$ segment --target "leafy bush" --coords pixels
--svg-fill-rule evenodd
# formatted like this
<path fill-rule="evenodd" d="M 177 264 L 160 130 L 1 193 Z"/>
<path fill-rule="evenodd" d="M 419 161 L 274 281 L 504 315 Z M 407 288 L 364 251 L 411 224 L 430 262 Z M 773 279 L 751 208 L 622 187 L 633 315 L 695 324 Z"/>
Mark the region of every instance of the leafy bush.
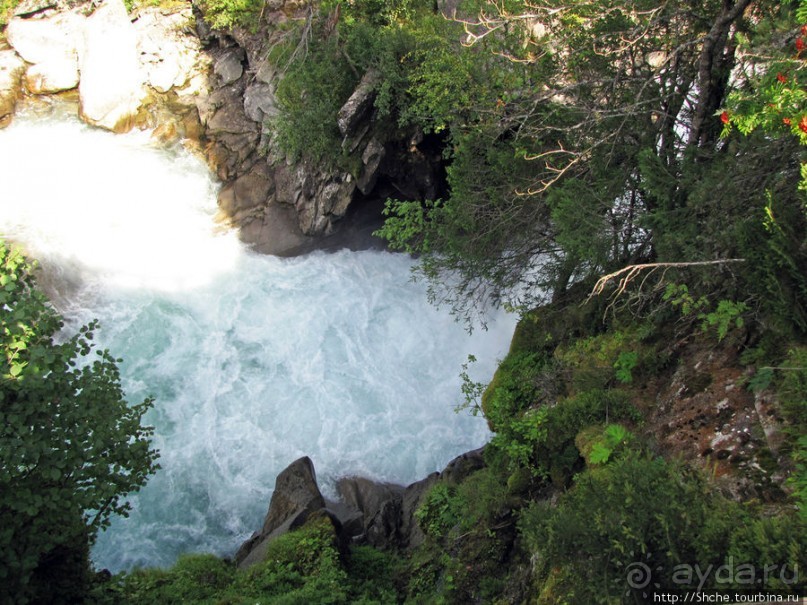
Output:
<path fill-rule="evenodd" d="M 496 433 L 491 441 L 491 447 L 505 452 L 511 471 L 520 466 L 529 467 L 534 475 L 550 477 L 558 484 L 564 484 L 578 467 L 581 461 L 581 455 L 574 442 L 576 436 L 583 428 L 613 420 L 639 420 L 638 412 L 628 403 L 624 394 L 616 390 L 608 391 L 591 390 L 581 393 L 571 398 L 560 400 L 553 406 L 532 407 L 521 413 L 514 413 L 496 425 Z"/>
<path fill-rule="evenodd" d="M 787 423 L 786 431 L 789 436 L 791 454 L 796 468 L 787 483 L 794 489 L 794 497 L 799 504 L 802 515 L 807 519 L 807 347 L 794 347 L 781 363 L 775 385 L 782 411 Z"/>
<path fill-rule="evenodd" d="M 235 578 L 236 570 L 233 565 L 209 554 L 183 555 L 170 570 L 155 569 L 137 570 L 118 576 L 111 587 L 107 587 L 105 600 L 100 602 L 141 604 L 148 603 L 162 604 L 205 603 L 216 603 L 232 584 Z"/>
<path fill-rule="evenodd" d="M 310 44 L 310 48 L 305 60 L 294 61 L 278 85 L 276 95 L 279 112 L 268 124 L 273 133 L 276 143 L 291 159 L 298 160 L 305 158 L 315 163 L 335 165 L 341 161 L 342 155 L 341 143 L 342 139 L 336 120 L 339 109 L 349 97 L 358 81 L 357 75 L 352 73 L 344 56 L 339 51 L 338 42 L 333 38 L 318 41 L 315 37 Z"/>
<path fill-rule="evenodd" d="M 462 509 L 461 499 L 457 497 L 455 489 L 444 482 L 438 482 L 428 491 L 421 504 L 415 512 L 414 516 L 424 533 L 434 538 L 441 538 L 460 521 Z"/>
<path fill-rule="evenodd" d="M 141 426 L 142 417 L 152 405 L 152 400 L 129 406 L 121 387 L 117 361 L 107 350 L 94 351 L 92 339 L 97 325 L 94 321 L 67 338 L 61 332 L 64 322 L 36 286 L 32 265 L 0 240 L 0 436 L 0 600 L 11 594 L 15 602 L 26 602 L 38 588 L 29 582 L 39 567 L 55 572 L 54 558 L 74 559 L 77 552 L 85 551 L 99 529 L 107 526 L 113 514 L 127 515 L 129 505 L 124 496 L 139 489 L 156 469 L 157 451 L 150 449 L 151 427 Z M 70 574 L 78 578 L 83 574 L 80 562 Z M 39 594 L 38 599 L 48 601 L 48 595 Z M 56 587 L 55 577 L 47 580 Z"/>
<path fill-rule="evenodd" d="M 807 585 L 807 581 L 802 575 L 807 564 L 807 520 L 790 515 L 781 515 L 777 517 L 764 517 L 749 519 L 733 528 L 727 559 L 737 567 L 744 564 L 752 566 L 755 572 L 762 576 L 760 584 L 769 590 L 798 591 Z M 748 584 L 739 572 L 732 582 L 732 588 L 748 588 Z"/>
<path fill-rule="evenodd" d="M 201 6 L 206 21 L 215 29 L 230 29 L 237 27 L 256 28 L 261 9 L 264 4 L 263 0 L 201 0 Z"/>
<path fill-rule="evenodd" d="M 632 565 L 641 564 L 651 571 L 653 583 L 665 588 L 675 588 L 671 578 L 678 563 L 720 564 L 728 549 L 727 530 L 737 522 L 738 508 L 709 490 L 701 477 L 660 459 L 648 459 L 634 456 L 615 460 L 606 466 L 589 469 L 577 478 L 573 488 L 559 499 L 556 508 L 544 503 L 534 504 L 523 512 L 518 526 L 529 551 L 539 564 L 541 582 L 549 580 L 552 568 L 558 567 L 567 571 L 554 577 L 555 589 L 571 602 L 607 603 L 620 602 L 626 594 L 633 593 L 627 579 Z"/>
<path fill-rule="evenodd" d="M 395 570 L 398 564 L 394 557 L 367 547 L 355 547 L 348 558 L 339 549 L 333 524 L 328 516 L 318 516 L 311 519 L 301 528 L 279 537 L 269 544 L 264 560 L 244 570 L 236 569 L 232 563 L 210 555 L 187 555 L 180 558 L 172 568 L 140 570 L 118 575 L 109 582 L 96 586 L 93 595 L 96 603 L 115 605 L 120 603 L 165 605 L 191 603 L 262 603 L 266 605 L 287 605 L 305 603 L 339 604 L 366 603 L 397 603 Z"/>
<path fill-rule="evenodd" d="M 594 389 L 603 389 L 614 383 L 614 379 L 621 383 L 626 384 L 633 381 L 633 371 L 640 365 L 639 343 L 635 335 L 621 330 L 613 330 L 608 332 L 594 336 L 576 339 L 567 345 L 558 347 L 555 353 L 555 357 L 563 367 L 571 387 L 576 391 L 582 391 Z"/>
<path fill-rule="evenodd" d="M 635 438 L 624 426 L 617 424 L 610 424 L 604 427 L 593 426 L 578 433 L 575 439 L 575 444 L 588 465 L 606 464 L 615 454 L 624 453 Z"/>

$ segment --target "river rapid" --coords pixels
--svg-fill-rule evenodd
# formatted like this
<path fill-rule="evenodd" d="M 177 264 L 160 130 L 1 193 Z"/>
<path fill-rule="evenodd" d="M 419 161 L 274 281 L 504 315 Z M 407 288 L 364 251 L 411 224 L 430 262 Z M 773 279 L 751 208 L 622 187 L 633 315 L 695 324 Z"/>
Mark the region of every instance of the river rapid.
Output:
<path fill-rule="evenodd" d="M 469 334 L 446 313 L 428 305 L 424 285 L 409 280 L 412 261 L 404 255 L 376 251 L 316 253 L 289 259 L 254 254 L 215 221 L 217 183 L 203 163 L 180 147 L 167 150 L 152 143 L 148 132 L 117 135 L 89 128 L 64 111 L 46 115 L 21 115 L 0 134 L 0 169 L 4 191 L 0 200 L 0 234 L 19 243 L 42 262 L 46 287 L 71 329 L 98 317 L 97 343 L 122 359 L 122 382 L 130 402 L 153 396 L 156 403 L 145 420 L 156 427 L 154 445 L 161 451 L 161 468 L 142 491 L 132 496 L 130 518 L 117 518 L 99 537 L 92 554 L 96 567 L 118 571 L 140 566 L 168 566 L 183 552 L 211 552 L 228 556 L 259 526 L 267 508 L 277 473 L 297 457 L 310 455 L 326 495 L 340 476 L 356 474 L 406 484 L 442 468 L 454 456 L 483 444 L 490 437 L 484 420 L 453 410 L 462 399 L 459 374 L 469 353 L 479 360 L 470 368 L 474 380 L 488 381 L 508 346 L 516 318 L 500 313 L 489 317 L 489 330 Z"/>

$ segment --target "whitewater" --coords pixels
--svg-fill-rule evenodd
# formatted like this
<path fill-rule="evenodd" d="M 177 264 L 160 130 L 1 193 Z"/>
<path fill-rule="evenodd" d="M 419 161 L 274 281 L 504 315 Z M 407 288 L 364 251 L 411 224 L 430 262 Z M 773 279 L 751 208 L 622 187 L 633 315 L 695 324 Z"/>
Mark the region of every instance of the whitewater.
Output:
<path fill-rule="evenodd" d="M 278 472 L 301 455 L 310 455 L 327 496 L 339 476 L 356 475 L 405 484 L 441 468 L 456 455 L 482 445 L 490 437 L 484 419 L 453 411 L 462 399 L 460 373 L 469 353 L 478 359 L 470 368 L 474 380 L 488 381 L 508 346 L 516 318 L 500 312 L 489 317 L 489 330 L 469 334 L 451 316 L 428 305 L 424 285 L 410 281 L 411 260 L 403 255 L 377 251 L 320 253 L 289 259 L 254 254 L 215 220 L 217 183 L 204 163 L 179 146 L 167 149 L 153 143 L 148 132 L 115 135 L 85 126 L 64 110 L 42 115 L 24 114 L 0 134 L 0 236 L 17 242 L 42 262 L 45 287 L 73 330 L 96 317 L 102 322 L 95 341 L 121 359 L 122 383 L 130 402 L 156 398 L 145 423 L 155 426 L 154 446 L 161 451 L 161 470 L 133 497 L 130 518 L 115 518 L 91 552 L 96 567 L 119 571 L 141 566 L 168 566 L 183 552 L 211 552 L 227 557 L 261 525 Z"/>

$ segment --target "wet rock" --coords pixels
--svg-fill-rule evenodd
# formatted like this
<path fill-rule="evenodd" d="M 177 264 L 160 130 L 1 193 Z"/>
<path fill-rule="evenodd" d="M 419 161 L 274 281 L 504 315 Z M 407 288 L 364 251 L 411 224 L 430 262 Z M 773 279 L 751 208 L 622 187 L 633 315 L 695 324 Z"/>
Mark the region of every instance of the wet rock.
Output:
<path fill-rule="evenodd" d="M 52 93 L 75 88 L 79 81 L 79 66 L 78 53 L 81 42 L 81 34 L 87 18 L 74 12 L 65 12 L 48 17 L 25 19 L 17 17 L 11 19 L 6 30 L 6 36 L 9 43 L 24 60 L 31 64 L 27 72 L 25 83 L 31 93 L 38 94 Z"/>
<path fill-rule="evenodd" d="M 261 561 L 271 540 L 303 525 L 310 515 L 325 508 L 325 501 L 317 485 L 315 472 L 312 461 L 306 456 L 294 462 L 278 475 L 275 487 L 262 528 L 240 547 L 235 556 L 235 561 L 240 568 L 245 568 Z"/>
<path fill-rule="evenodd" d="M 225 185 L 221 190 L 218 197 L 218 205 L 226 215 L 234 220 L 238 220 L 248 213 L 252 213 L 255 209 L 265 205 L 273 192 L 274 184 L 266 170 L 260 167 L 239 177 L 234 181 Z"/>

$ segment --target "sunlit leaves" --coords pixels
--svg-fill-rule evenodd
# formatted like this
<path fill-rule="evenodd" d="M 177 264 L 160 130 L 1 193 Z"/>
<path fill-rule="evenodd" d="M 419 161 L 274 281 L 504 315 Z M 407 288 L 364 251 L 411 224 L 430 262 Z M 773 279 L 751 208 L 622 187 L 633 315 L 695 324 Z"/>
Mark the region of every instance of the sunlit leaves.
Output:
<path fill-rule="evenodd" d="M 93 337 L 97 324 L 93 321 L 65 340 L 63 335 L 57 340 L 64 323 L 36 286 L 31 267 L 18 251 L 14 251 L 0 241 L 0 389 L 0 528 L 0 566 L 15 579 L 4 584 L 10 594 L 25 595 L 24 585 L 43 555 L 71 541 L 92 539 L 98 529 L 107 526 L 111 515 L 127 513 L 125 495 L 139 489 L 156 469 L 157 452 L 150 448 L 151 427 L 141 426 L 141 420 L 152 401 L 129 406 L 121 389 L 117 361 L 108 351 L 94 351 Z M 83 518 L 84 536 L 77 528 Z"/>

